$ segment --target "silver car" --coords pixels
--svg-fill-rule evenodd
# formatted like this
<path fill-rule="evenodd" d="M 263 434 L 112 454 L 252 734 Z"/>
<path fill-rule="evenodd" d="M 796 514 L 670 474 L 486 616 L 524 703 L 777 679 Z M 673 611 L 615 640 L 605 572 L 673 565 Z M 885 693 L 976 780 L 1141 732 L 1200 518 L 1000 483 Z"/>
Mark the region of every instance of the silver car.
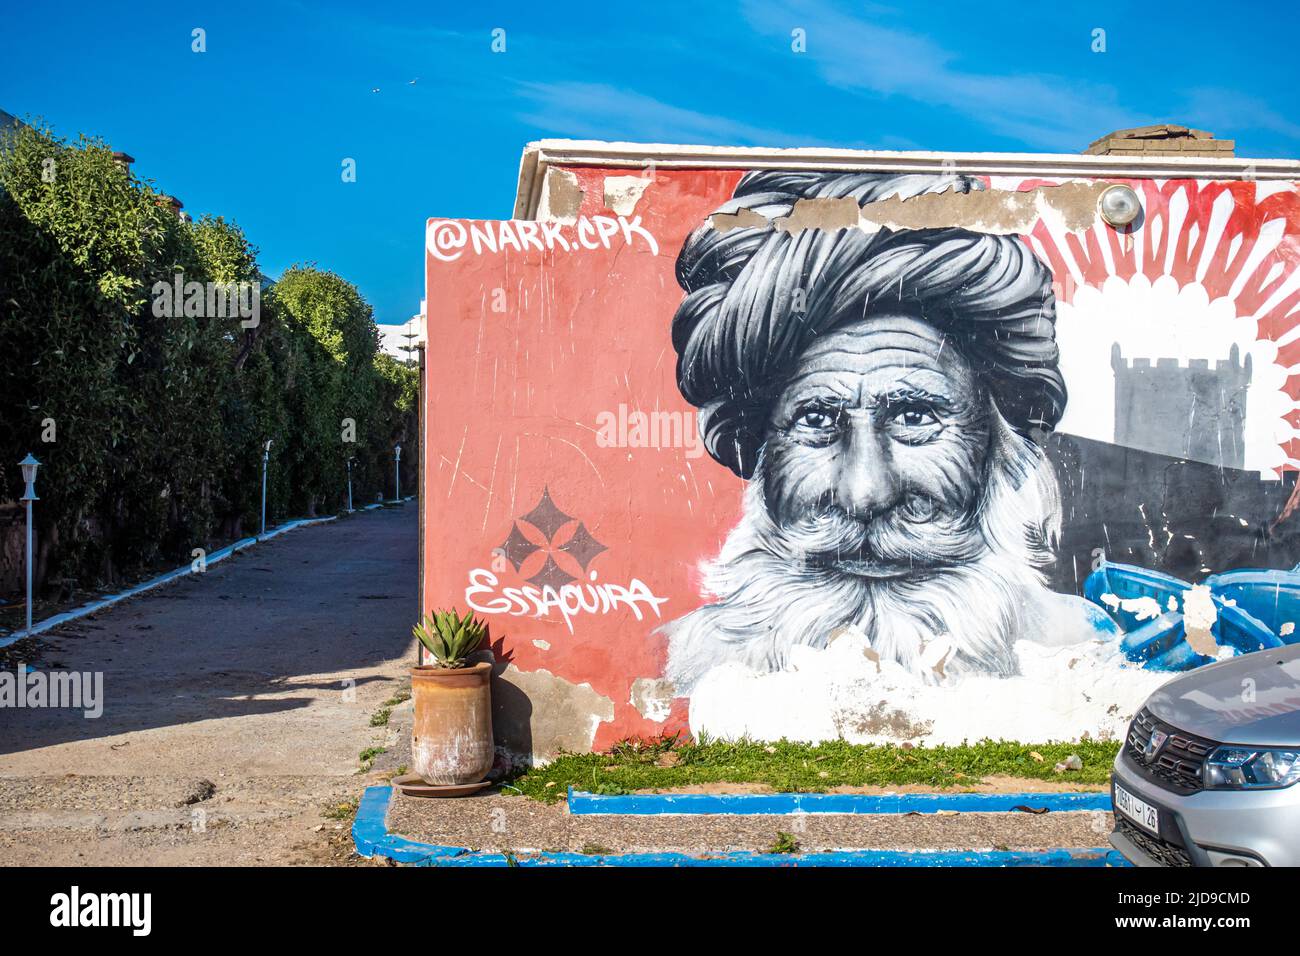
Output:
<path fill-rule="evenodd" d="M 1114 763 L 1111 787 L 1115 821 L 1110 843 L 1131 862 L 1144 866 L 1300 866 L 1300 745 L 1300 644 L 1236 657 L 1195 669 L 1172 679 L 1149 697 L 1132 722 L 1125 743 Z"/>

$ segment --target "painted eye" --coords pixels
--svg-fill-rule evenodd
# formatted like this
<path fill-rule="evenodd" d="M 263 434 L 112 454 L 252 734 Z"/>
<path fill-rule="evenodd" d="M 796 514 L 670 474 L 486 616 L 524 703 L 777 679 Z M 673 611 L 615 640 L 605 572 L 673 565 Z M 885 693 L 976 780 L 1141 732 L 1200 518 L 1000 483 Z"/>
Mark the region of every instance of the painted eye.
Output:
<path fill-rule="evenodd" d="M 836 410 L 827 408 L 814 408 L 803 411 L 795 420 L 796 424 L 810 429 L 823 430 L 834 428 L 838 420 L 838 414 Z"/>
<path fill-rule="evenodd" d="M 921 428 L 933 426 L 939 424 L 938 419 L 929 407 L 914 406 L 903 409 L 894 416 L 893 423 L 908 428 Z"/>

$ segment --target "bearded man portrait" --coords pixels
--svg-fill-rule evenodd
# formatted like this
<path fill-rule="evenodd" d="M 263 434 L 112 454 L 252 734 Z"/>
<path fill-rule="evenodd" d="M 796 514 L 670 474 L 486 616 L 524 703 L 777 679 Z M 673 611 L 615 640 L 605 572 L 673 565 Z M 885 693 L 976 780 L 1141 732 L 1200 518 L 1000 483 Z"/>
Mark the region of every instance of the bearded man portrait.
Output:
<path fill-rule="evenodd" d="M 683 696 L 713 667 L 736 660 L 761 673 L 783 670 L 793 645 L 825 646 L 847 628 L 863 633 L 876 654 L 932 679 L 971 671 L 1008 676 L 1017 674 L 1016 640 L 1074 643 L 1116 630 L 1102 611 L 1080 597 L 1052 592 L 1045 583 L 1062 521 L 1056 477 L 1040 446 L 1064 413 L 1068 394 L 1058 364 L 1051 272 L 1019 237 L 958 229 L 778 228 L 801 200 L 851 199 L 861 206 L 881 200 L 983 188 L 968 176 L 762 171 L 742 177 L 731 200 L 717 209 L 718 222 L 767 223 L 726 228 L 707 223 L 688 236 L 677 261 L 677 278 L 686 294 L 671 323 L 679 390 L 698 411 L 699 429 L 710 457 L 747 481 L 742 519 L 702 570 L 705 605 L 663 626 L 669 638 L 667 676 Z"/>

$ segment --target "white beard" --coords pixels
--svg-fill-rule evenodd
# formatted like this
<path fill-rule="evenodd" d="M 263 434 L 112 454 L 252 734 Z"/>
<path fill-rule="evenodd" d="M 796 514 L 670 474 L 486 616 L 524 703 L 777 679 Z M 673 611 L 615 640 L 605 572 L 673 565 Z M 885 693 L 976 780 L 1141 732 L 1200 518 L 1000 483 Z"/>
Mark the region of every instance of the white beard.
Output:
<path fill-rule="evenodd" d="M 745 494 L 743 519 L 728 537 L 717 559 L 702 564 L 705 589 L 716 600 L 662 627 L 669 638 L 667 676 L 682 697 L 714 666 L 736 660 L 759 672 L 783 671 L 791 646 L 802 644 L 823 648 L 844 628 L 853 625 L 864 631 L 876 653 L 932 680 L 972 671 L 1010 676 L 1019 672 L 1013 644 L 1043 623 L 1045 603 L 1052 597 L 1040 569 L 1051 561 L 1060 526 L 1060 498 L 1053 468 L 1037 448 L 1019 436 L 995 413 L 995 439 L 988 481 L 980 504 L 979 530 L 984 552 L 966 564 L 933 569 L 908 577 L 873 578 L 822 567 L 811 567 L 789 551 L 790 542 L 773 522 L 764 503 L 761 459 Z"/>

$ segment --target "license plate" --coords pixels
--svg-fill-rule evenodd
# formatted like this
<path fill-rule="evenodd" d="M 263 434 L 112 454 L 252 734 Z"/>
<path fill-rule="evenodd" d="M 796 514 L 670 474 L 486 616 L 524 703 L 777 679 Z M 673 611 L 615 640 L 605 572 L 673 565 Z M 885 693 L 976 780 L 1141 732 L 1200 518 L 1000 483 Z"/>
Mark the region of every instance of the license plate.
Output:
<path fill-rule="evenodd" d="M 1158 815 L 1158 809 L 1146 803 L 1116 784 L 1114 790 L 1114 803 L 1115 809 L 1140 826 L 1155 835 L 1159 836 Z"/>

